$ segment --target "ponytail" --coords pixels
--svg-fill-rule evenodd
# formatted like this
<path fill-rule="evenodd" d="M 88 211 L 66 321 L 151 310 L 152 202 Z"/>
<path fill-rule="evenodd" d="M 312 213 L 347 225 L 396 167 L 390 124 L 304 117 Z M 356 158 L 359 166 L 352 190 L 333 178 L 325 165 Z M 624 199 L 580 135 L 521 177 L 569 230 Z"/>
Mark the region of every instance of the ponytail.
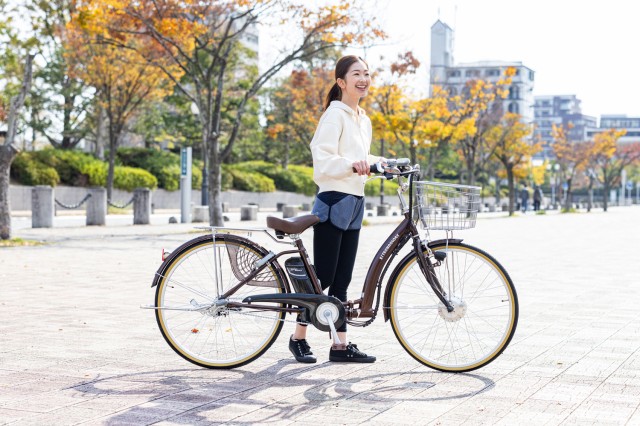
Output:
<path fill-rule="evenodd" d="M 336 81 L 332 87 L 326 97 L 324 109 L 326 110 L 328 108 L 332 101 L 337 100 L 341 100 L 342 92 Z"/>

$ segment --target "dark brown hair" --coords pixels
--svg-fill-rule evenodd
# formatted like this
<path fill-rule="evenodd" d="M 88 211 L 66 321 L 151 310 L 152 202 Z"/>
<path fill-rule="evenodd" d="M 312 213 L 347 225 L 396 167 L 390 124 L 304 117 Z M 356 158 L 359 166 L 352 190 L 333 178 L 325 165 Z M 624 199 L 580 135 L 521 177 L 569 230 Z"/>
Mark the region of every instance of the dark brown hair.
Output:
<path fill-rule="evenodd" d="M 363 62 L 368 69 L 368 64 L 364 60 L 358 56 L 354 55 L 348 55 L 340 58 L 336 64 L 334 75 L 336 81 L 334 83 L 326 97 L 324 110 L 326 110 L 329 106 L 332 101 L 337 100 L 341 100 L 342 93 L 340 88 L 337 83 L 337 79 L 345 79 L 347 73 L 350 67 L 355 63 L 359 61 Z"/>

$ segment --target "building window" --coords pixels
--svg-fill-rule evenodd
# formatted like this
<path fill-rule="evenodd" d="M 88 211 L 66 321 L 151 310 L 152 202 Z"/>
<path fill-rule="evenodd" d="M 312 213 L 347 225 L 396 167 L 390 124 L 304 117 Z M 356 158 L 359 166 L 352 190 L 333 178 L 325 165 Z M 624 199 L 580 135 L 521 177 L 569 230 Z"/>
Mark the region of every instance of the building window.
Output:
<path fill-rule="evenodd" d="M 456 88 L 454 87 L 449 87 L 448 90 L 449 95 L 452 96 L 456 96 L 458 93 Z"/>
<path fill-rule="evenodd" d="M 509 99 L 519 99 L 520 97 L 520 91 L 518 86 L 511 86 L 509 90 Z"/>
<path fill-rule="evenodd" d="M 465 73 L 465 77 L 479 77 L 480 73 L 480 71 L 478 70 L 466 70 Z"/>
<path fill-rule="evenodd" d="M 491 77 L 500 76 L 500 72 L 499 69 L 489 69 L 485 71 L 486 76 Z"/>
<path fill-rule="evenodd" d="M 460 70 L 449 70 L 447 74 L 448 77 L 460 77 L 461 73 Z"/>
<path fill-rule="evenodd" d="M 534 73 L 533 71 L 529 71 L 529 79 L 530 81 L 534 81 Z"/>
<path fill-rule="evenodd" d="M 517 103 L 515 102 L 510 102 L 508 106 L 508 111 L 511 113 L 519 114 L 519 108 Z"/>

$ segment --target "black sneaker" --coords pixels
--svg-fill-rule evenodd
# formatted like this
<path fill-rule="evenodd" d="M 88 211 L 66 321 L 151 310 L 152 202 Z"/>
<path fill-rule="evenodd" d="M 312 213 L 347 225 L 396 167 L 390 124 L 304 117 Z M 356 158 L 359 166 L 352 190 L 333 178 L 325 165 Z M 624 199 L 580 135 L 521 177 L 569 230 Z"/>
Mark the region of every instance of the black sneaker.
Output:
<path fill-rule="evenodd" d="M 308 343 L 306 339 L 294 340 L 291 336 L 289 343 L 289 349 L 292 353 L 298 362 L 307 363 L 316 363 L 317 359 L 313 354 Z"/>
<path fill-rule="evenodd" d="M 341 350 L 332 348 L 330 350 L 329 360 L 333 362 L 345 362 L 368 363 L 372 363 L 376 361 L 376 357 L 368 355 L 359 350 L 355 344 L 349 343 L 346 348 Z"/>

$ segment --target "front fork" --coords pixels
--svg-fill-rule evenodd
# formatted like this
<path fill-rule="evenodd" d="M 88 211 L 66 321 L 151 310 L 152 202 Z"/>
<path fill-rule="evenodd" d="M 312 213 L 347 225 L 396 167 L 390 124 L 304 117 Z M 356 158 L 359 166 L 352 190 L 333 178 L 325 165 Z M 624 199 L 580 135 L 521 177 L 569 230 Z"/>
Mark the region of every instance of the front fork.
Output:
<path fill-rule="evenodd" d="M 446 298 L 446 293 L 443 289 L 436 276 L 433 263 L 431 261 L 431 257 L 433 257 L 432 250 L 428 247 L 423 245 L 418 235 L 414 235 L 413 240 L 414 250 L 417 256 L 419 265 L 427 281 L 438 298 L 445 306 L 448 312 L 452 312 L 454 308 Z M 424 255 L 425 250 L 431 255 L 428 257 Z"/>

